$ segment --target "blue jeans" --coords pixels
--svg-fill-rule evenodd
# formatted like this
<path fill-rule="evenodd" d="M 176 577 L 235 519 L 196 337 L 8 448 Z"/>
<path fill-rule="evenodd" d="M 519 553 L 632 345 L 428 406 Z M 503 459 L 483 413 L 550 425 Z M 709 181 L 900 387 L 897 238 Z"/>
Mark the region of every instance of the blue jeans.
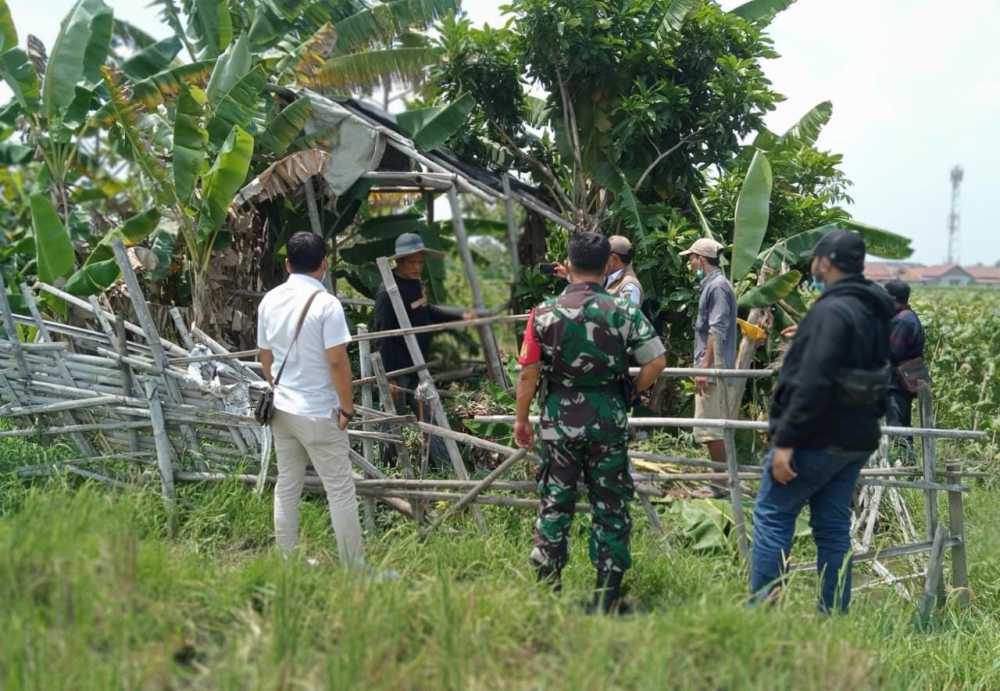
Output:
<path fill-rule="evenodd" d="M 851 501 L 860 473 L 869 456 L 869 452 L 834 452 L 818 449 L 795 449 L 792 463 L 798 476 L 784 486 L 772 478 L 772 451 L 767 456 L 753 514 L 753 547 L 751 565 L 751 589 L 756 598 L 763 599 L 781 582 L 792 545 L 796 519 L 807 502 L 810 508 L 810 523 L 817 548 L 817 567 L 821 580 L 820 610 L 829 613 L 836 606 L 843 611 L 847 611 L 851 593 L 850 528 Z"/>

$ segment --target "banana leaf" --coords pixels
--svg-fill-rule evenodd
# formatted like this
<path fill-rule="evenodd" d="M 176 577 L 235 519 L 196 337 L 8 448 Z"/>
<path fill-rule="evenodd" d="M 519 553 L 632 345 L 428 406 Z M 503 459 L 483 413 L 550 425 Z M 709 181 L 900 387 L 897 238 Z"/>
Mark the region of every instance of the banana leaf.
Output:
<path fill-rule="evenodd" d="M 216 61 L 206 88 L 206 92 L 210 105 L 217 106 L 222 97 L 230 91 L 253 67 L 253 62 L 249 44 L 249 37 L 243 33 Z"/>
<path fill-rule="evenodd" d="M 212 59 L 217 57 L 225 50 L 232 40 L 233 32 L 232 19 L 230 15 L 227 0 L 191 0 L 188 4 L 189 26 L 190 31 L 196 38 L 196 42 L 202 53 L 202 57 Z"/>
<path fill-rule="evenodd" d="M 72 295 L 85 296 L 100 294 L 118 280 L 121 273 L 115 258 L 89 263 L 74 273 L 67 281 L 63 289 Z"/>
<path fill-rule="evenodd" d="M 859 232 L 865 240 L 868 254 L 889 259 L 901 260 L 909 258 L 913 252 L 910 238 L 873 226 L 851 219 L 839 221 L 839 226 Z"/>
<path fill-rule="evenodd" d="M 369 240 L 383 240 L 388 238 L 393 240 L 404 232 L 414 232 L 419 233 L 427 226 L 422 222 L 420 214 L 400 214 L 369 219 L 362 223 L 359 229 L 359 235 Z"/>
<path fill-rule="evenodd" d="M 760 286 L 752 288 L 739 297 L 738 305 L 742 308 L 763 308 L 774 304 L 783 299 L 795 289 L 802 279 L 802 274 L 796 270 L 792 270 L 783 274 L 773 277 Z"/>
<path fill-rule="evenodd" d="M 661 3 L 663 6 L 663 17 L 657 32 L 658 39 L 662 40 L 670 34 L 679 31 L 685 19 L 690 12 L 698 7 L 700 3 L 699 0 L 667 0 Z"/>
<path fill-rule="evenodd" d="M 174 59 L 182 49 L 182 43 L 179 37 L 171 36 L 152 45 L 136 53 L 122 63 L 122 71 L 131 79 L 137 81 L 150 77 L 168 68 Z"/>
<path fill-rule="evenodd" d="M 201 174 L 205 159 L 208 140 L 208 133 L 201 124 L 202 110 L 206 100 L 205 93 L 196 87 L 185 87 L 177 101 L 173 142 L 173 177 L 177 196 L 182 203 L 187 204 L 192 196 L 197 178 Z"/>
<path fill-rule="evenodd" d="M 0 52 L 4 52 L 18 45 L 18 36 L 16 28 L 14 24 L 10 10 L 7 4 L 6 0 L 0 0 Z"/>
<path fill-rule="evenodd" d="M 30 62 L 25 51 L 19 48 L 13 48 L 0 55 L 0 75 L 11 89 L 16 100 L 26 113 L 33 113 L 37 111 L 40 103 L 40 82 L 33 66 Z"/>
<path fill-rule="evenodd" d="M 213 65 L 213 61 L 201 61 L 183 65 L 160 72 L 135 84 L 133 88 L 133 99 L 138 101 L 148 110 L 152 110 L 165 100 L 179 93 L 185 85 L 201 85 L 209 75 Z"/>
<path fill-rule="evenodd" d="M 471 95 L 466 94 L 454 102 L 438 109 L 424 122 L 413 138 L 414 143 L 420 148 L 426 150 L 434 149 L 444 144 L 465 126 L 469 116 L 475 106 L 475 100 Z"/>
<path fill-rule="evenodd" d="M 161 215 L 158 209 L 152 208 L 127 219 L 120 228 L 112 229 L 98 242 L 85 262 L 84 266 L 105 261 L 114 258 L 112 243 L 115 239 L 119 239 L 127 246 L 136 245 L 144 240 L 155 231 L 161 221 Z"/>
<path fill-rule="evenodd" d="M 208 126 L 209 139 L 214 146 L 220 146 L 235 126 L 243 130 L 250 129 L 255 117 L 261 113 L 260 94 L 267 80 L 266 72 L 263 65 L 259 64 L 239 80 L 222 98 Z"/>
<path fill-rule="evenodd" d="M 151 242 L 151 249 L 157 260 L 157 266 L 151 273 L 151 278 L 155 281 L 164 280 L 169 275 L 178 232 L 176 225 L 163 223 L 153 236 Z"/>
<path fill-rule="evenodd" d="M 34 155 L 34 149 L 30 147 L 25 146 L 13 141 L 0 142 L 0 165 L 21 165 L 31 160 Z"/>
<path fill-rule="evenodd" d="M 829 101 L 824 101 L 815 106 L 781 136 L 779 144 L 791 141 L 799 142 L 811 146 L 815 144 L 822 130 L 832 117 L 833 111 L 833 104 Z"/>
<path fill-rule="evenodd" d="M 758 150 L 753 158 L 736 204 L 732 260 L 730 279 L 734 283 L 740 280 L 753 267 L 768 226 L 770 201 L 772 185 L 772 173 L 767 157 Z"/>
<path fill-rule="evenodd" d="M 460 10 L 459 0 L 395 0 L 397 1 L 376 4 L 335 23 L 338 37 L 337 46 L 340 52 L 346 52 L 370 46 L 377 43 L 387 44 L 406 29 L 412 27 L 425 28 L 450 13 Z"/>
<path fill-rule="evenodd" d="M 225 219 L 230 203 L 245 181 L 248 173 L 254 146 L 254 138 L 239 127 L 234 127 L 225 141 L 212 167 L 203 178 L 203 198 L 197 231 L 200 251 L 203 257 L 209 257 L 219 229 Z"/>
<path fill-rule="evenodd" d="M 768 24 L 779 13 L 791 6 L 796 0 L 750 0 L 730 11 L 730 14 L 736 15 L 750 22 Z"/>
<path fill-rule="evenodd" d="M 377 258 L 385 256 L 391 256 L 394 252 L 395 236 L 384 238 L 370 242 L 358 243 L 350 247 L 345 248 L 340 251 L 340 256 L 345 262 L 356 265 L 361 265 L 374 263 Z"/>
<path fill-rule="evenodd" d="M 696 198 L 692 195 L 691 197 L 692 205 L 695 211 L 705 238 L 706 237 L 716 241 L 719 241 L 716 235 L 713 231 Z"/>
<path fill-rule="evenodd" d="M 315 75 L 304 75 L 310 86 L 318 87 L 351 88 L 366 88 L 381 83 L 390 77 L 403 82 L 413 82 L 423 75 L 427 67 L 437 62 L 441 55 L 440 49 L 432 48 L 393 48 L 381 50 L 370 50 L 358 53 L 335 57 L 325 62 Z"/>
<path fill-rule="evenodd" d="M 49 120 L 58 120 L 75 98 L 77 84 L 83 80 L 93 84 L 101 80 L 101 69 L 109 52 L 113 21 L 112 10 L 101 0 L 79 0 L 63 21 L 49 56 L 42 92 L 42 102 Z"/>
<path fill-rule="evenodd" d="M 280 112 L 268 125 L 267 129 L 260 139 L 260 148 L 269 151 L 276 156 L 282 156 L 294 140 L 304 128 L 312 113 L 312 104 L 308 97 L 304 96 L 291 103 Z"/>
<path fill-rule="evenodd" d="M 74 269 L 75 261 L 74 248 L 68 232 L 61 222 L 48 194 L 35 194 L 30 199 L 30 206 L 35 239 L 38 277 L 43 282 L 52 284 L 70 275 Z"/>
<path fill-rule="evenodd" d="M 909 238 L 853 220 L 847 219 L 808 230 L 788 237 L 778 242 L 771 248 L 760 253 L 760 259 L 767 258 L 769 266 L 776 268 L 784 261 L 790 265 L 796 265 L 808 261 L 815 246 L 827 233 L 839 228 L 851 229 L 860 233 L 865 240 L 868 254 L 874 255 L 890 259 L 905 259 L 912 255 Z"/>

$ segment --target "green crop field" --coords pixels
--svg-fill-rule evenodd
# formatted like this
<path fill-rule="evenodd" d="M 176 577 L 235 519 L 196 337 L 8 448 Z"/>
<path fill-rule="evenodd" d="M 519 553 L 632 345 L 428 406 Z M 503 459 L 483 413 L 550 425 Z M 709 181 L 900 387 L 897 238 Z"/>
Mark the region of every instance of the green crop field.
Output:
<path fill-rule="evenodd" d="M 6 689 L 174 689 L 178 688 L 595 689 L 613 688 L 770 689 L 1000 689 L 1000 491 L 993 480 L 978 483 L 965 499 L 972 606 L 962 611 L 951 601 L 925 630 L 915 623 L 915 607 L 888 588 L 860 592 L 848 617 L 821 618 L 814 613 L 815 578 L 804 574 L 794 580 L 789 597 L 773 610 L 745 609 L 745 570 L 729 549 L 694 550 L 675 513 L 665 513 L 666 539 L 647 530 L 644 515 L 636 516 L 635 564 L 626 581 L 639 611 L 620 620 L 587 616 L 582 607 L 592 585 L 585 547 L 586 519 L 578 519 L 564 593 L 555 596 L 536 585 L 527 563 L 531 521 L 529 514 L 487 507 L 487 535 L 462 519 L 423 542 L 412 527 L 381 514 L 379 535 L 368 537 L 369 559 L 375 569 L 399 572 L 396 580 L 356 579 L 338 569 L 324 503 L 309 500 L 303 511 L 304 554 L 319 561 L 284 563 L 272 551 L 270 503 L 235 484 L 181 488 L 174 534 L 154 491 L 117 492 L 63 477 L 26 484 L 7 472 L 16 465 L 70 453 L 59 447 L 7 441 L 0 448 L 0 687 Z M 945 456 L 994 458 L 1000 393 L 993 364 L 1000 336 L 1000 292 L 920 291 L 913 301 L 926 320 L 942 424 L 989 430 L 993 439 L 973 446 L 942 445 Z M 803 540 L 799 556 L 811 553 Z"/>

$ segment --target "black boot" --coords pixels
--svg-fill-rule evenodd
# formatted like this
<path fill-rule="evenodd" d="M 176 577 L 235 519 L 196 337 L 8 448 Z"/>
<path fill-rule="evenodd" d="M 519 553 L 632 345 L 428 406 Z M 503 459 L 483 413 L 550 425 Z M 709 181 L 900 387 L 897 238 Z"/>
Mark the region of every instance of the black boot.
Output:
<path fill-rule="evenodd" d="M 588 607 L 588 613 L 619 614 L 628 614 L 628 608 L 623 599 L 621 586 L 624 573 L 619 571 L 612 572 L 598 572 L 592 604 Z"/>
<path fill-rule="evenodd" d="M 548 565 L 536 565 L 537 578 L 539 583 L 544 583 L 549 585 L 554 593 L 561 593 L 561 569 Z"/>

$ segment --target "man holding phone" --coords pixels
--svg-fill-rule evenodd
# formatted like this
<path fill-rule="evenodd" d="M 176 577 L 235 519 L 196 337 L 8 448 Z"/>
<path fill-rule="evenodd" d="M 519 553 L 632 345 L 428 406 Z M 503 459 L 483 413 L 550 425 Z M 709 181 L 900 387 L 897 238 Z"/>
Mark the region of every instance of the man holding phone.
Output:
<path fill-rule="evenodd" d="M 297 232 L 287 241 L 287 281 L 265 294 L 258 308 L 258 349 L 265 379 L 274 386 L 273 366 L 276 360 L 282 363 L 274 393 L 275 414 L 272 423 L 278 471 L 274 502 L 276 543 L 284 556 L 290 556 L 298 542 L 299 508 L 307 464 L 312 463 L 322 481 L 326 493 L 341 564 L 358 570 L 364 567 L 362 536 L 349 455 L 347 425 L 354 416 L 351 367 L 346 348 L 351 338 L 341 302 L 326 291 L 321 281 L 329 268 L 323 238 L 309 232 Z"/>

